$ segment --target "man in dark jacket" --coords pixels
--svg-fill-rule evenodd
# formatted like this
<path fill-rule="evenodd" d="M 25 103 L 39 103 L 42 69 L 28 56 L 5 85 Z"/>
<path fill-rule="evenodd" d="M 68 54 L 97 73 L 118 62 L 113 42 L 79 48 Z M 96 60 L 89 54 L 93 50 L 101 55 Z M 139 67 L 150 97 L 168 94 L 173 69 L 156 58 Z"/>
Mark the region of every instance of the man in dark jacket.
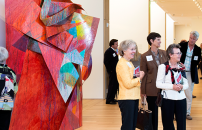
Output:
<path fill-rule="evenodd" d="M 115 96 L 116 96 L 118 89 L 119 85 L 117 80 L 116 71 L 116 67 L 118 60 L 118 56 L 116 50 L 118 46 L 118 40 L 114 39 L 112 39 L 109 44 L 110 47 L 107 49 L 104 55 L 104 63 L 106 68 L 109 75 L 109 79 L 108 92 L 106 102 L 106 104 L 116 104 Z"/>
<path fill-rule="evenodd" d="M 192 100 L 192 96 L 194 85 L 194 83 L 198 83 L 198 75 L 197 66 L 201 58 L 201 51 L 200 47 L 199 47 L 195 44 L 198 39 L 199 35 L 200 34 L 196 31 L 192 31 L 190 34 L 189 41 L 184 43 L 180 43 L 178 44 L 182 47 L 180 49 L 182 53 L 181 59 L 180 61 L 185 65 L 186 73 L 187 81 L 188 79 L 189 88 L 185 90 L 186 97 L 187 101 L 187 117 L 185 117 L 189 120 L 192 120 L 192 117 L 190 116 L 191 110 Z"/>

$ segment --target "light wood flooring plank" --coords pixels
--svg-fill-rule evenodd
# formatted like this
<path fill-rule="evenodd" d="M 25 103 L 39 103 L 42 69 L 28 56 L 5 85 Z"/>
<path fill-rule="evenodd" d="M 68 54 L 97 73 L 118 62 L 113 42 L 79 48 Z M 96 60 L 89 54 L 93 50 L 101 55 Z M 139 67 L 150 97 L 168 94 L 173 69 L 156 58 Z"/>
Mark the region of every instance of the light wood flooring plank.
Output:
<path fill-rule="evenodd" d="M 118 104 L 114 105 L 108 105 L 104 103 L 107 101 L 103 100 L 96 100 L 84 99 L 83 102 L 83 123 L 82 127 L 77 129 L 78 130 L 120 130 L 121 124 L 121 114 L 119 109 Z M 187 120 L 187 130 L 202 130 L 202 80 L 198 79 L 200 80 L 199 84 L 197 84 L 194 86 L 194 90 L 193 95 L 196 95 L 197 97 L 193 99 L 191 113 L 192 118 L 193 116 L 193 120 Z M 160 108 L 159 109 L 159 122 L 158 126 L 159 130 L 163 130 Z M 175 128 L 176 126 L 176 121 L 175 123 Z"/>

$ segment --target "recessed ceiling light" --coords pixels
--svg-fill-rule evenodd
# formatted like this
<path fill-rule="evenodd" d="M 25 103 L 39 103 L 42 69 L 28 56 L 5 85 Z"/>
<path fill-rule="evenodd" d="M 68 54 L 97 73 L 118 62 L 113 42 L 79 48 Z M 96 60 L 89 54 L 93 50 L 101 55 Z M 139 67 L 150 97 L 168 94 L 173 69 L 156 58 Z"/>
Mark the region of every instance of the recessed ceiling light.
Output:
<path fill-rule="evenodd" d="M 200 10 L 202 11 L 202 8 L 200 7 L 200 3 L 197 2 L 197 0 L 193 0 L 193 1 Z"/>

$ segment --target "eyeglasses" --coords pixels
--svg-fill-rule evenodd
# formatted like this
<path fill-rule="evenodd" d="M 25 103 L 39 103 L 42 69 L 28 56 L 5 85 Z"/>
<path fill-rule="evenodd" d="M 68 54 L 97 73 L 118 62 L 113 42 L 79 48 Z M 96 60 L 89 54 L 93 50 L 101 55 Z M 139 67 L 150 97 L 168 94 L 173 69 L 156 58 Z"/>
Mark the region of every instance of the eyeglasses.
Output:
<path fill-rule="evenodd" d="M 182 52 L 177 52 L 179 53 L 174 53 L 172 54 L 182 55 Z"/>

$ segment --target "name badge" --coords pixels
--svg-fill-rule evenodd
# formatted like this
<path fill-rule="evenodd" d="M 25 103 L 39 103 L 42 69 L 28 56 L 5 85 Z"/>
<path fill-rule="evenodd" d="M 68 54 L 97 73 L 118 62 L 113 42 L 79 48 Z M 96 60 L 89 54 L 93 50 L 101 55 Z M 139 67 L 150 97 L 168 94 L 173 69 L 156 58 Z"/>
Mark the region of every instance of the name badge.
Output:
<path fill-rule="evenodd" d="M 194 60 L 198 60 L 198 56 L 194 56 Z"/>
<path fill-rule="evenodd" d="M 153 58 L 151 54 L 150 56 L 146 56 L 148 62 L 149 61 L 153 61 Z"/>
<path fill-rule="evenodd" d="M 113 57 L 117 56 L 115 55 L 117 54 L 113 53 Z"/>
<path fill-rule="evenodd" d="M 130 63 L 128 61 L 127 64 L 130 68 L 132 67 Z"/>

